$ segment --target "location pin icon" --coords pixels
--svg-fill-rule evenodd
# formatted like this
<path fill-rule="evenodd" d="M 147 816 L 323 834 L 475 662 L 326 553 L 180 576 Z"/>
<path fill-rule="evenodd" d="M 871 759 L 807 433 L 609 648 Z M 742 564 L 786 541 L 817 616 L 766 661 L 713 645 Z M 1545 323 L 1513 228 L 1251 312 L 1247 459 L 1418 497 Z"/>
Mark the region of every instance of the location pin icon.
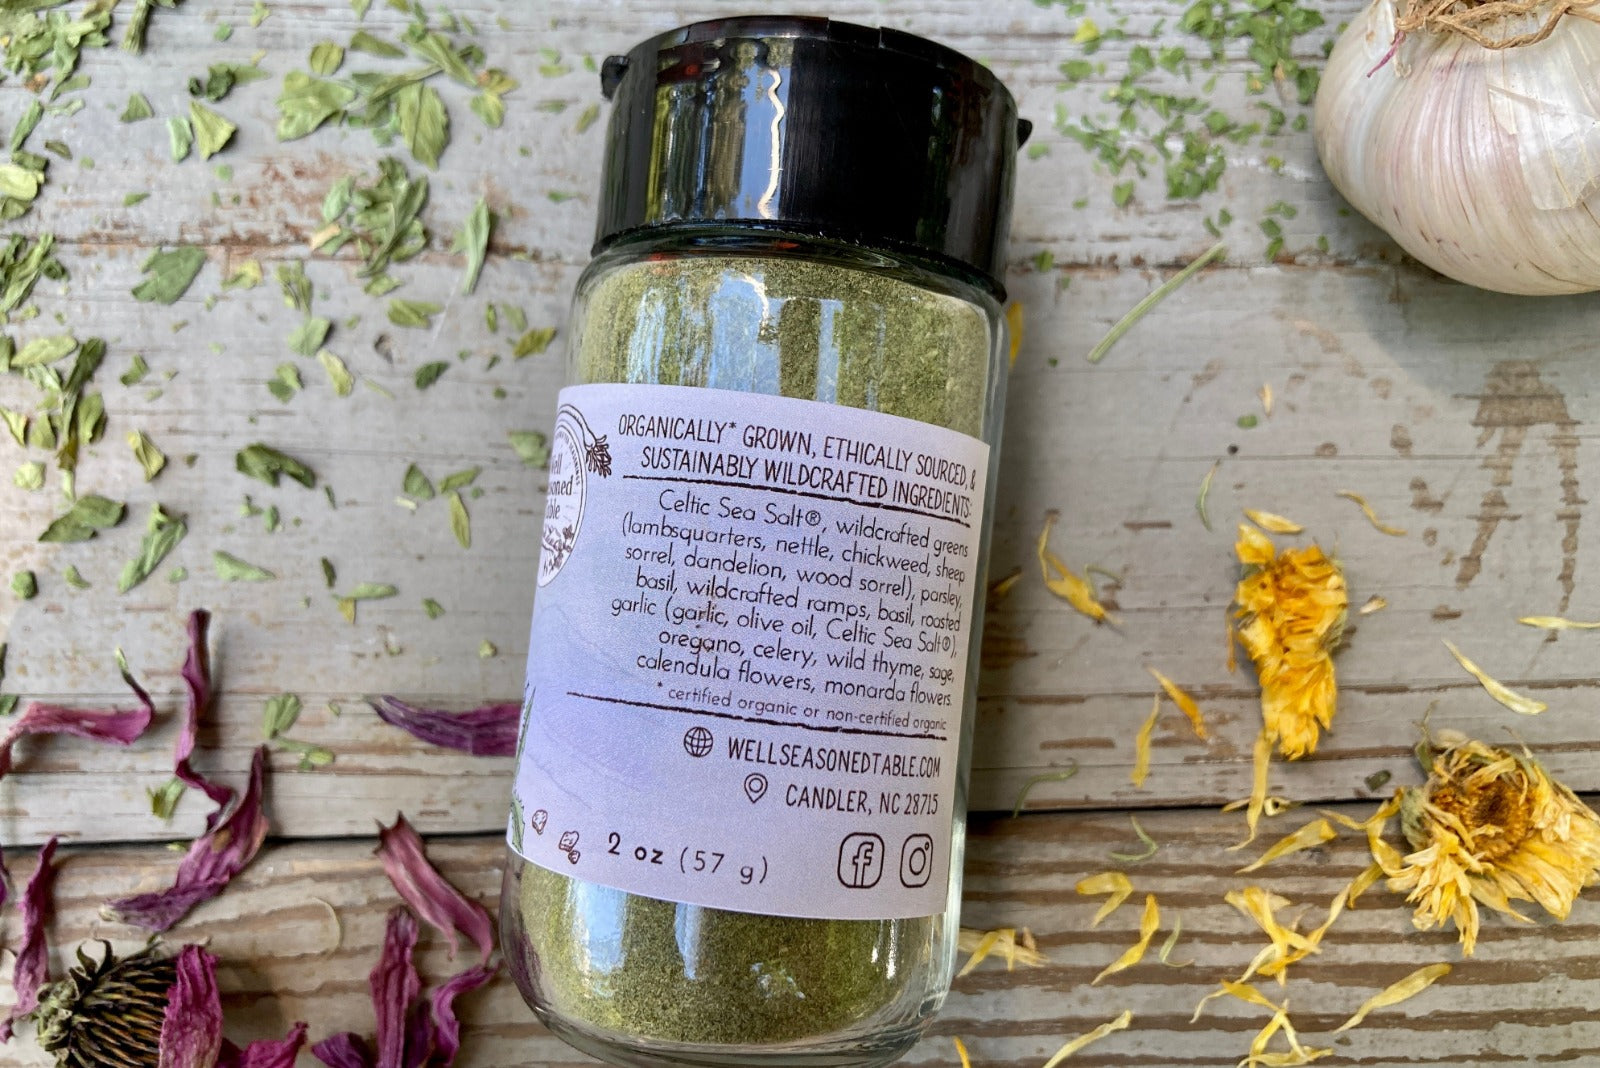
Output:
<path fill-rule="evenodd" d="M 768 787 L 768 782 L 765 776 L 759 773 L 751 773 L 744 781 L 744 791 L 752 804 L 757 803 L 764 795 Z"/>

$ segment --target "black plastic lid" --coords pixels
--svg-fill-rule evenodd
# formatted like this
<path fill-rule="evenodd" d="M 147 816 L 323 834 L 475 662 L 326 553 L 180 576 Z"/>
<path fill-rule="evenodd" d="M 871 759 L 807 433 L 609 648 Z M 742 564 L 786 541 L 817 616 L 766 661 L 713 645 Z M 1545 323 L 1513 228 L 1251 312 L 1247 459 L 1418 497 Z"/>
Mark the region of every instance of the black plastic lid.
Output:
<path fill-rule="evenodd" d="M 1006 87 L 985 67 L 954 50 L 903 32 L 810 17 L 752 16 L 701 22 L 661 34 L 604 63 L 602 89 L 613 102 L 602 178 L 596 251 L 642 230 L 717 223 L 790 230 L 967 266 L 1003 294 L 1004 259 L 1017 149 L 1031 131 Z"/>

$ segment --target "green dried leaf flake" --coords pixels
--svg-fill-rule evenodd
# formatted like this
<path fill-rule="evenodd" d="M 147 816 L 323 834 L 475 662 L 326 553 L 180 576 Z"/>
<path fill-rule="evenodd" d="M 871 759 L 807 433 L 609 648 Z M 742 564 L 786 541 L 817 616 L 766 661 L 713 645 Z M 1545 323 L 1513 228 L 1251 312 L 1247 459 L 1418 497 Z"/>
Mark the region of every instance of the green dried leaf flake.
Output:
<path fill-rule="evenodd" d="M 281 693 L 264 700 L 262 730 L 264 738 L 270 740 L 291 729 L 297 721 L 303 708 L 302 701 L 296 694 Z"/>
<path fill-rule="evenodd" d="M 142 93 L 135 92 L 131 94 L 123 111 L 119 116 L 119 121 L 126 123 L 133 123 L 154 117 L 154 113 L 148 100 Z"/>
<path fill-rule="evenodd" d="M 148 436 L 141 430 L 134 430 L 127 433 L 127 441 L 144 472 L 146 482 L 153 480 L 167 464 L 167 458 Z"/>
<path fill-rule="evenodd" d="M 74 352 L 78 347 L 78 341 L 71 335 L 55 335 L 32 339 L 11 357 L 10 366 L 15 369 L 31 367 L 41 367 L 55 362 Z"/>
<path fill-rule="evenodd" d="M 384 58 L 403 58 L 406 54 L 404 50 L 363 30 L 358 30 L 353 35 L 348 46 L 350 51 L 360 52 Z"/>
<path fill-rule="evenodd" d="M 151 510 L 138 556 L 125 563 L 118 580 L 118 592 L 123 595 L 146 580 L 187 535 L 186 521 L 181 517 L 169 516 L 159 504 L 153 504 Z"/>
<path fill-rule="evenodd" d="M 332 41 L 323 41 L 315 44 L 311 50 L 308 64 L 313 73 L 323 76 L 329 76 L 335 73 L 344 62 L 345 49 Z"/>
<path fill-rule="evenodd" d="M 171 157 L 174 162 L 180 162 L 188 157 L 192 149 L 194 141 L 194 133 L 189 120 L 182 117 L 170 117 L 167 121 Z"/>
<path fill-rule="evenodd" d="M 448 142 L 449 119 L 442 100 L 437 91 L 424 83 L 414 83 L 403 88 L 397 95 L 397 109 L 400 133 L 415 159 L 431 169 L 437 169 L 440 156 Z"/>
<path fill-rule="evenodd" d="M 38 171 L 24 167 L 15 163 L 0 164 L 0 194 L 22 201 L 31 201 L 37 196 L 43 175 Z"/>
<path fill-rule="evenodd" d="M 444 361 L 434 361 L 419 367 L 415 374 L 415 385 L 418 390 L 425 390 L 431 386 L 448 370 L 450 365 Z"/>
<path fill-rule="evenodd" d="M 260 262 L 254 259 L 246 259 L 240 263 L 236 269 L 224 279 L 222 286 L 223 290 L 242 289 L 250 290 L 263 282 L 263 272 Z"/>
<path fill-rule="evenodd" d="M 261 443 L 255 443 L 241 450 L 236 456 L 236 469 L 241 473 L 275 487 L 279 484 L 280 476 L 286 476 L 308 488 L 315 488 L 317 481 L 314 472 L 304 463 L 281 451 Z"/>
<path fill-rule="evenodd" d="M 123 199 L 123 203 L 124 207 L 131 207 L 143 202 L 151 196 L 150 192 L 137 192 L 126 194 Z"/>
<path fill-rule="evenodd" d="M 422 607 L 427 616 L 430 620 L 434 620 L 445 614 L 445 609 L 435 600 L 431 598 L 425 598 L 422 602 Z"/>
<path fill-rule="evenodd" d="M 388 306 L 388 320 L 396 326 L 415 328 L 430 328 L 432 324 L 432 317 L 444 309 L 440 304 L 430 302 L 401 299 L 392 299 Z"/>
<path fill-rule="evenodd" d="M 14 153 L 21 151 L 26 140 L 32 133 L 43 116 L 44 112 L 43 104 L 37 99 L 33 99 L 28 104 L 12 133 L 9 144 L 10 151 Z"/>
<path fill-rule="evenodd" d="M 498 653 L 498 649 L 493 643 L 486 639 L 480 642 L 478 653 L 479 659 L 487 659 L 495 657 Z"/>
<path fill-rule="evenodd" d="M 275 377 L 266 383 L 269 392 L 282 403 L 288 403 L 298 391 L 304 387 L 298 368 L 293 363 L 282 363 L 276 368 Z"/>
<path fill-rule="evenodd" d="M 282 89 L 276 103 L 280 118 L 277 127 L 277 136 L 280 141 L 294 140 L 306 136 L 350 106 L 357 98 L 356 91 L 340 83 L 316 78 L 302 71 L 291 71 L 284 76 Z"/>
<path fill-rule="evenodd" d="M 484 92 L 474 95 L 469 102 L 469 109 L 490 129 L 498 129 L 503 125 L 505 114 L 505 105 L 502 97 L 497 94 Z"/>
<path fill-rule="evenodd" d="M 194 129 L 196 145 L 202 159 L 209 159 L 223 149 L 230 141 L 237 129 L 236 125 L 218 113 L 194 100 L 190 101 L 190 118 Z"/>
<path fill-rule="evenodd" d="M 271 581 L 276 578 L 274 573 L 242 560 L 224 551 L 218 550 L 213 552 L 213 566 L 218 577 L 226 581 L 243 581 L 258 582 Z"/>
<path fill-rule="evenodd" d="M 63 572 L 63 581 L 72 589 L 87 589 L 92 588 L 90 583 L 84 579 L 75 565 L 68 565 Z"/>
<path fill-rule="evenodd" d="M 324 345 L 332 325 L 329 319 L 313 316 L 305 319 L 289 336 L 288 343 L 291 350 L 302 356 L 311 357 Z"/>
<path fill-rule="evenodd" d="M 421 500 L 433 499 L 436 492 L 432 483 L 414 462 L 408 466 L 403 479 L 403 492 L 412 497 Z"/>
<path fill-rule="evenodd" d="M 315 356 L 326 373 L 336 395 L 342 398 L 350 396 L 354 387 L 354 379 L 341 357 L 326 349 L 320 349 Z"/>
<path fill-rule="evenodd" d="M 581 134 L 591 127 L 599 119 L 600 109 L 598 104 L 590 104 L 580 115 L 574 126 L 574 133 Z"/>
<path fill-rule="evenodd" d="M 513 356 L 518 359 L 531 355 L 543 354 L 556 336 L 557 331 L 555 327 L 541 327 L 525 331 L 516 341 L 513 348 Z"/>
<path fill-rule="evenodd" d="M 480 474 L 483 468 L 476 466 L 447 475 L 438 488 L 440 493 L 448 493 L 471 486 Z"/>
<path fill-rule="evenodd" d="M 24 413 L 6 409 L 0 409 L 0 415 L 4 420 L 9 431 L 18 444 L 26 447 L 28 443 L 28 429 L 29 417 Z"/>
<path fill-rule="evenodd" d="M 286 305 L 296 310 L 309 315 L 313 296 L 312 285 L 305 272 L 303 262 L 296 261 L 288 264 L 279 264 L 275 273 Z"/>
<path fill-rule="evenodd" d="M 183 246 L 169 251 L 164 249 L 152 253 L 141 266 L 145 277 L 131 292 L 136 300 L 171 305 L 181 298 L 197 276 L 206 261 L 205 249 L 193 246 Z"/>
<path fill-rule="evenodd" d="M 40 536 L 38 540 L 44 543 L 70 543 L 90 540 L 101 530 L 108 529 L 120 523 L 126 511 L 125 504 L 97 495 L 90 495 L 78 499 L 64 514 L 53 521 Z"/>
<path fill-rule="evenodd" d="M 13 481 L 16 486 L 27 491 L 36 491 L 43 488 L 45 481 L 45 469 L 42 463 L 35 461 L 30 461 L 24 463 L 17 468 L 13 476 Z"/>
<path fill-rule="evenodd" d="M 479 198 L 472 212 L 455 236 L 451 252 L 464 255 L 466 260 L 461 291 L 464 295 L 474 292 L 485 261 L 490 235 L 495 219 L 484 198 Z"/>
<path fill-rule="evenodd" d="M 544 433 L 536 431 L 507 431 L 507 436 L 514 450 L 525 466 L 541 469 L 548 467 L 551 449 L 548 438 Z"/>
<path fill-rule="evenodd" d="M 23 600 L 31 600 L 38 592 L 37 580 L 34 572 L 30 570 L 24 570 L 14 575 L 11 582 L 12 592 L 19 598 Z"/>
<path fill-rule="evenodd" d="M 451 529 L 456 539 L 463 549 L 471 549 L 471 534 L 470 517 L 459 493 L 451 492 L 448 497 L 449 503 Z"/>

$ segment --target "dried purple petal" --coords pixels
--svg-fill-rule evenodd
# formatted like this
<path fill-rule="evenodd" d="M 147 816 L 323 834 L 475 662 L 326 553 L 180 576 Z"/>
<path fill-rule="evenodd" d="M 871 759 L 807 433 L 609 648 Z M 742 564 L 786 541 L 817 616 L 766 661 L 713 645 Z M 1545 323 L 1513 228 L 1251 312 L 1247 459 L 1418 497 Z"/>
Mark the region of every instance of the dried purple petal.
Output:
<path fill-rule="evenodd" d="M 312 1047 L 312 1054 L 330 1068 L 372 1068 L 374 1062 L 372 1053 L 365 1040 L 351 1032 L 344 1032 L 323 1040 Z"/>
<path fill-rule="evenodd" d="M 482 962 L 487 963 L 495 944 L 492 919 L 482 905 L 466 897 L 437 871 L 426 858 L 422 841 L 403 815 L 398 815 L 395 824 L 389 828 L 379 827 L 380 846 L 377 852 L 391 881 L 400 895 L 420 917 L 449 938 L 453 958 L 458 947 L 458 933 L 465 934 L 477 944 L 482 954 Z"/>
<path fill-rule="evenodd" d="M 192 612 L 188 622 L 189 650 L 181 672 L 187 690 L 183 725 L 174 751 L 174 774 L 183 784 L 202 790 L 217 807 L 207 820 L 207 830 L 212 829 L 224 809 L 235 796 L 231 787 L 208 780 L 193 770 L 189 761 L 196 743 L 199 719 L 212 702 L 209 652 L 207 641 L 210 613 L 202 609 Z"/>
<path fill-rule="evenodd" d="M 369 985 L 376 1016 L 377 1068 L 404 1068 L 408 1009 L 420 991 L 420 980 L 413 961 L 413 953 L 418 937 L 417 920 L 405 906 L 397 906 L 389 912 L 384 945 L 379 961 L 369 975 Z"/>
<path fill-rule="evenodd" d="M 223 1016 L 216 979 L 216 958 L 199 945 L 191 944 L 183 947 L 176 958 L 176 979 L 168 995 L 168 1003 L 160 1033 L 158 1068 L 214 1068 L 222 1047 Z"/>
<path fill-rule="evenodd" d="M 0 777 L 10 772 L 12 765 L 12 748 L 20 737 L 37 734 L 66 734 L 126 746 L 139 738 L 148 727 L 154 714 L 154 707 L 146 691 L 141 687 L 124 666 L 121 674 L 140 702 L 141 708 L 132 710 L 95 710 L 32 702 L 0 741 Z"/>
<path fill-rule="evenodd" d="M 454 1003 L 459 996 L 482 987 L 494 977 L 498 969 L 487 965 L 479 965 L 457 974 L 431 992 L 427 1004 L 417 1006 L 416 1015 L 423 1025 L 423 1037 L 408 1048 L 408 1067 L 423 1064 L 448 1066 L 452 1064 L 460 1049 L 460 1022 L 455 1012 Z M 424 1007 L 428 1014 L 423 1016 Z"/>
<path fill-rule="evenodd" d="M 293 1068 L 307 1033 L 307 1024 L 298 1021 L 282 1040 L 260 1040 L 251 1043 L 241 1050 L 227 1040 L 223 1040 L 221 1053 L 217 1062 L 217 1068 Z"/>
<path fill-rule="evenodd" d="M 517 703 L 493 704 L 463 712 L 454 712 L 416 707 L 391 696 L 380 696 L 369 701 L 381 719 L 428 743 L 478 756 L 509 756 L 515 753 L 521 708 Z"/>
<path fill-rule="evenodd" d="M 167 890 L 137 895 L 108 903 L 101 911 L 105 918 L 155 931 L 166 931 L 196 905 L 217 896 L 257 853 L 268 831 L 268 822 L 263 803 L 263 769 L 267 750 L 265 746 L 256 749 L 246 792 L 218 824 L 193 841 L 179 868 L 173 885 Z"/>
<path fill-rule="evenodd" d="M 14 1021 L 32 1012 L 39 1005 L 39 991 L 49 976 L 49 952 L 44 927 L 51 909 L 55 871 L 53 860 L 58 842 L 57 837 L 51 837 L 40 850 L 37 866 L 25 889 L 21 904 L 22 939 L 16 951 L 13 982 L 16 1001 L 10 1014 L 0 1025 L 0 1042 L 9 1042 L 12 1036 Z"/>

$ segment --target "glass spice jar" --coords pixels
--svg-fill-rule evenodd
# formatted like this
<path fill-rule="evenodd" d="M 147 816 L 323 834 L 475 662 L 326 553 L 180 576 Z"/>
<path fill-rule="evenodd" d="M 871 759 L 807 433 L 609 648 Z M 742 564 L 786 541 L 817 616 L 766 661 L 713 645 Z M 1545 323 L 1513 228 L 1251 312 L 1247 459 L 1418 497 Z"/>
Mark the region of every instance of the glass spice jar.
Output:
<path fill-rule="evenodd" d="M 525 999 L 555 1035 L 616 1065 L 886 1065 L 914 1045 L 947 993 L 954 965 L 979 632 L 1005 372 L 1002 273 L 1016 150 L 1029 132 L 1006 89 L 987 69 L 948 48 L 902 33 L 813 18 L 760 16 L 694 24 L 656 37 L 603 65 L 602 86 L 612 101 L 594 260 L 579 282 L 568 336 L 570 371 L 554 426 L 501 915 L 503 951 Z"/>

